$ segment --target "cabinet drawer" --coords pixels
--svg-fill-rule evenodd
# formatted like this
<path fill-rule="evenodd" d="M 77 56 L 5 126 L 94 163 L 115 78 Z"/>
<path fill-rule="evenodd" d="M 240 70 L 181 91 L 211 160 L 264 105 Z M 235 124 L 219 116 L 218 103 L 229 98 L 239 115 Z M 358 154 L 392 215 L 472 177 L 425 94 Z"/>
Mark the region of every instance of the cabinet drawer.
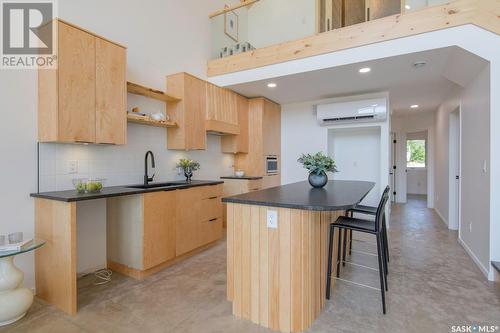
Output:
<path fill-rule="evenodd" d="M 255 179 L 253 180 L 248 180 L 248 191 L 253 191 L 260 190 L 262 187 L 262 179 Z"/>
<path fill-rule="evenodd" d="M 199 235 L 200 237 L 199 242 L 200 240 L 200 246 L 208 244 L 217 240 L 222 237 L 222 220 L 223 222 L 222 216 L 218 218 L 206 221 L 200 223 L 200 231 Z"/>
<path fill-rule="evenodd" d="M 197 188 L 193 188 L 199 193 L 199 198 L 202 199 L 206 199 L 214 197 L 220 197 L 222 194 L 222 183 L 218 185 L 206 186 L 202 186 Z"/>
<path fill-rule="evenodd" d="M 201 201 L 199 215 L 198 220 L 201 221 L 207 221 L 211 219 L 216 218 L 222 217 L 223 210 L 222 209 L 222 205 L 221 198 L 219 197 L 212 197 L 214 198 L 204 199 Z"/>

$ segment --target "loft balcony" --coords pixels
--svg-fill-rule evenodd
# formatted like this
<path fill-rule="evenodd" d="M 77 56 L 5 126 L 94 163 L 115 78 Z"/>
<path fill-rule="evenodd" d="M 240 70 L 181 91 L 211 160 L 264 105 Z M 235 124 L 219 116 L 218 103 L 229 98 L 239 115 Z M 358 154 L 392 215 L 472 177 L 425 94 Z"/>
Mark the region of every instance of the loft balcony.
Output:
<path fill-rule="evenodd" d="M 459 0 L 453 1 L 429 0 L 295 0 L 244 0 L 214 14 L 211 18 L 212 36 L 212 52 L 207 71 L 208 76 L 212 77 L 328 53 L 365 45 L 463 25 L 472 24 L 495 33 L 500 33 L 500 0 Z"/>

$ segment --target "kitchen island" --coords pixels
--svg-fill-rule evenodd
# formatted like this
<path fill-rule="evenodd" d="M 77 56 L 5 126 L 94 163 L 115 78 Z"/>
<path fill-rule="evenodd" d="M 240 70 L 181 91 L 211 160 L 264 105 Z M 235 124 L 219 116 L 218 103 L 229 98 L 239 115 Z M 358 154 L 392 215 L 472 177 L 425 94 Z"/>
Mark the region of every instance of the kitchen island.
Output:
<path fill-rule="evenodd" d="M 330 181 L 323 189 L 312 188 L 308 182 L 300 182 L 248 193 L 222 199 L 227 205 L 227 299 L 233 303 L 233 314 L 265 327 L 283 332 L 299 332 L 307 329 L 319 315 L 325 304 L 326 278 L 328 245 L 328 226 L 339 216 L 362 201 L 375 185 L 371 182 L 353 181 Z M 335 234 L 334 245 L 340 235 Z M 334 248 L 334 258 L 339 249 Z"/>

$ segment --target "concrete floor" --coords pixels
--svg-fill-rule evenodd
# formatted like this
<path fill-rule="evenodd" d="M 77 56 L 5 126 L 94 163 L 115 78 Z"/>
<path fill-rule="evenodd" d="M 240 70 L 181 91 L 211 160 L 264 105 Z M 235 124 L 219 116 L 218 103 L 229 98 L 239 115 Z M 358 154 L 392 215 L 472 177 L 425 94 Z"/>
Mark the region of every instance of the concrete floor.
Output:
<path fill-rule="evenodd" d="M 457 233 L 448 230 L 435 213 L 425 207 L 425 197 L 410 197 L 407 205 L 393 205 L 390 235 L 391 256 L 387 315 L 382 315 L 379 291 L 336 280 L 331 301 L 308 332 L 451 332 L 451 325 L 486 324 L 495 326 L 500 325 L 500 286 L 488 282 L 457 242 Z M 37 299 L 25 318 L 12 325 L 2 328 L 0 332 L 272 332 L 251 323 L 234 318 L 231 314 L 231 305 L 225 298 L 225 243 L 222 242 L 209 250 L 140 282 L 115 274 L 111 283 L 104 286 L 94 287 L 90 277 L 79 281 L 79 311 L 77 316 L 71 317 Z M 378 288 L 378 272 L 365 268 L 347 264 L 340 277 Z M 351 262 L 377 268 L 376 257 L 363 252 L 374 252 L 375 248 L 371 243 L 359 240 L 354 243 Z"/>

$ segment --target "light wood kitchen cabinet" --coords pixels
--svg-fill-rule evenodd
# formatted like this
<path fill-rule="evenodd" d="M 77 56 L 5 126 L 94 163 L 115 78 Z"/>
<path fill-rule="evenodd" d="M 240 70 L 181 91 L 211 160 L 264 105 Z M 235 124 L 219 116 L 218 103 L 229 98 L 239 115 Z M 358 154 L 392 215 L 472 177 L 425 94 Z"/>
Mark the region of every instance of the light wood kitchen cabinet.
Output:
<path fill-rule="evenodd" d="M 249 100 L 248 125 L 249 139 L 253 143 L 249 145 L 247 154 L 236 154 L 235 159 L 235 169 L 243 170 L 247 176 L 266 176 L 265 163 L 266 155 L 273 155 L 278 157 L 278 166 L 280 165 L 279 160 L 281 145 L 280 131 L 281 125 L 281 106 L 265 98 L 255 98 Z"/>
<path fill-rule="evenodd" d="M 167 102 L 166 109 L 167 113 L 172 121 L 176 122 L 179 126 L 167 129 L 167 148 L 175 150 L 202 150 L 206 149 L 206 130 L 205 126 L 206 110 L 206 82 L 191 75 L 186 73 L 179 73 L 167 76 L 167 91 L 171 94 L 179 97 L 182 101 Z"/>
<path fill-rule="evenodd" d="M 176 219 L 175 215 L 176 191 L 156 192 L 130 196 L 111 198 L 107 199 L 107 247 L 108 261 L 112 267 L 117 263 L 138 271 L 143 271 L 175 258 L 175 235 Z"/>
<path fill-rule="evenodd" d="M 172 264 L 209 244 L 222 238 L 223 222 L 223 215 L 221 198 L 222 194 L 222 185 L 209 185 L 169 191 L 162 191 L 112 198 L 107 198 L 107 245 L 108 267 L 123 274 L 139 279 L 146 277 Z"/>
<path fill-rule="evenodd" d="M 221 198 L 222 192 L 222 185 L 197 187 L 179 191 L 177 201 L 176 255 L 179 256 L 189 252 L 199 247 L 207 244 L 219 239 L 222 235 L 222 219 L 223 215 Z"/>
<path fill-rule="evenodd" d="M 176 208 L 175 208 L 177 191 L 169 191 L 165 192 L 157 192 L 144 194 L 143 201 L 144 224 L 143 231 L 143 269 L 148 269 L 175 258 L 176 254 L 175 242 L 176 238 Z"/>
<path fill-rule="evenodd" d="M 127 120 L 125 115 L 126 105 L 126 50 L 112 43 L 100 38 L 96 38 L 95 48 L 96 62 L 96 143 L 105 144 L 126 144 Z"/>
<path fill-rule="evenodd" d="M 38 112 L 38 138 L 40 142 L 47 142 L 124 144 L 126 139 L 126 116 L 125 107 L 126 85 L 125 74 L 126 68 L 126 49 L 120 45 L 110 42 L 63 21 L 57 19 L 58 41 L 58 68 L 54 70 L 41 69 L 38 74 L 39 95 Z"/>
<path fill-rule="evenodd" d="M 219 87 L 213 84 L 207 82 L 206 85 L 206 130 L 216 132 L 236 135 L 240 133 L 238 119 L 238 105 L 237 94 L 227 89 Z"/>
<path fill-rule="evenodd" d="M 221 137 L 221 146 L 222 152 L 227 153 L 248 153 L 249 139 L 248 126 L 248 121 L 249 103 L 248 99 L 240 95 L 236 94 L 236 106 L 238 115 L 238 119 L 239 135 L 226 135 Z"/>

